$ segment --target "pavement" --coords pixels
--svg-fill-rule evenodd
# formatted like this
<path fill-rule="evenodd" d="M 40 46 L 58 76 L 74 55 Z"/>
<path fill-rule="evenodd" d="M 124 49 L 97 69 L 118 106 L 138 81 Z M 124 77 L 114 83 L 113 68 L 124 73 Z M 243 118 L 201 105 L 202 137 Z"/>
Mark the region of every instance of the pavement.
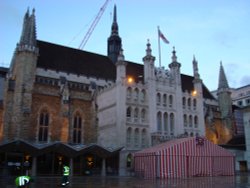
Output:
<path fill-rule="evenodd" d="M 128 177 L 108 176 L 104 177 L 96 176 L 77 176 L 70 178 L 70 184 L 65 187 L 70 188 L 167 188 L 228 188 L 250 188 L 250 173 L 241 173 L 234 176 L 229 176 L 207 177 L 193 177 L 189 178 L 167 179 L 162 180 L 158 179 L 146 179 L 135 177 Z M 38 177 L 34 177 L 34 181 L 29 186 L 29 188 L 53 188 L 60 187 L 61 177 L 57 176 L 40 176 Z M 14 181 L 15 177 L 0 177 L 0 188 L 15 188 Z"/>

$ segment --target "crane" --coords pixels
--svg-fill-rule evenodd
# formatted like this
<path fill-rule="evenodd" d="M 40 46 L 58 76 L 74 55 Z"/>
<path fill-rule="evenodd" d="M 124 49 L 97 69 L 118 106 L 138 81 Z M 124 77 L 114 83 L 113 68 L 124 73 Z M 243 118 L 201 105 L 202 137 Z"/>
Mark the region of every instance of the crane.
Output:
<path fill-rule="evenodd" d="M 91 25 L 84 37 L 80 45 L 79 44 L 79 49 L 83 50 L 83 49 L 91 35 L 96 26 L 104 12 L 106 8 L 108 3 L 111 0 L 106 0 L 102 7 L 100 9 L 97 15 Z"/>

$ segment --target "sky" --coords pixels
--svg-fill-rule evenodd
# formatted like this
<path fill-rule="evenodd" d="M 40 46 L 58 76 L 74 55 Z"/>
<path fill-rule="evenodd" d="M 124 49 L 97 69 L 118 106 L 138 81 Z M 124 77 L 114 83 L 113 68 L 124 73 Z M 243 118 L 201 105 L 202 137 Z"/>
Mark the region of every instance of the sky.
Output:
<path fill-rule="evenodd" d="M 218 83 L 220 63 L 221 61 L 225 71 L 229 86 L 233 88 L 237 88 L 250 84 L 250 0 L 132 0 L 109 0 L 108 4 L 99 21 L 86 44 L 82 50 L 104 55 L 107 55 L 107 39 L 110 35 L 113 16 L 113 8 L 116 3 L 117 9 L 117 19 L 119 27 L 119 35 L 122 39 L 122 43 L 124 54 L 126 60 L 138 63 L 143 64 L 142 59 L 145 55 L 146 45 L 148 38 L 151 44 L 152 54 L 156 57 L 155 66 L 163 66 L 168 69 L 168 65 L 171 61 L 173 47 L 175 47 L 178 62 L 181 63 L 181 73 L 193 76 L 193 71 L 192 62 L 194 55 L 198 63 L 200 76 L 207 88 L 212 91 L 218 89 Z M 106 0 L 0 0 L 0 66 L 8 67 L 11 61 L 16 44 L 19 42 L 21 34 L 24 15 L 29 7 L 30 13 L 34 7 L 36 19 L 37 37 L 40 40 L 78 49 L 95 18 Z M 160 50 L 158 44 L 158 36 L 157 29 L 158 25 L 165 37 L 170 41 L 169 45 L 160 40 Z M 159 49 L 161 52 L 161 63 L 159 63 Z"/>

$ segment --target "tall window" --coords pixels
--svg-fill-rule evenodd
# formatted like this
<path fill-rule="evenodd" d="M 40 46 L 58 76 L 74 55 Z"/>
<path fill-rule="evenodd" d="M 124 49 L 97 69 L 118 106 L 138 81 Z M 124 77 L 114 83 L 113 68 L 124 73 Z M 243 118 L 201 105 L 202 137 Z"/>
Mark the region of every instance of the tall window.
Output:
<path fill-rule="evenodd" d="M 47 110 L 43 111 L 40 113 L 39 122 L 39 127 L 38 140 L 41 142 L 47 142 L 48 140 L 48 133 L 49 119 L 49 115 L 47 111 L 45 111 Z"/>
<path fill-rule="evenodd" d="M 128 107 L 126 112 L 127 120 L 127 121 L 131 121 L 131 107 Z"/>
<path fill-rule="evenodd" d="M 81 142 L 82 128 L 82 119 L 79 114 L 78 114 L 74 116 L 73 131 L 73 143 L 78 144 L 82 143 Z"/>
<path fill-rule="evenodd" d="M 132 94 L 132 90 L 130 86 L 127 90 L 127 99 L 129 99 L 130 101 Z"/>
<path fill-rule="evenodd" d="M 160 133 L 162 130 L 162 116 L 161 112 L 158 112 L 157 115 L 157 129 Z"/>
<path fill-rule="evenodd" d="M 136 128 L 134 134 L 134 145 L 136 148 L 139 147 L 139 130 L 140 129 Z"/>
<path fill-rule="evenodd" d="M 138 88 L 135 88 L 134 93 L 134 100 L 137 101 L 138 101 L 139 96 L 139 92 Z"/>
<path fill-rule="evenodd" d="M 174 115 L 172 112 L 170 115 L 170 131 L 172 135 L 174 132 Z"/>
<path fill-rule="evenodd" d="M 171 94 L 169 97 L 169 107 L 172 108 L 173 106 L 173 96 Z"/>
<path fill-rule="evenodd" d="M 157 93 L 157 105 L 160 105 L 161 103 L 161 97 L 160 93 Z"/>
<path fill-rule="evenodd" d="M 167 106 L 167 95 L 165 93 L 163 96 L 163 106 Z"/>
<path fill-rule="evenodd" d="M 193 110 L 196 110 L 197 103 L 196 99 L 193 99 Z"/>
<path fill-rule="evenodd" d="M 164 113 L 164 131 L 167 132 L 168 130 L 168 114 L 166 113 Z"/>
<path fill-rule="evenodd" d="M 141 92 L 141 102 L 145 102 L 146 94 L 145 90 L 143 89 Z"/>
<path fill-rule="evenodd" d="M 147 137 L 146 139 L 147 135 L 146 129 L 143 129 L 142 131 L 141 140 L 141 144 L 142 148 L 144 148 L 148 145 L 146 143 Z"/>
<path fill-rule="evenodd" d="M 127 141 L 127 145 L 128 147 L 132 145 L 131 144 L 132 139 L 131 141 L 132 137 L 132 130 L 130 126 L 127 130 L 127 134 L 126 137 Z"/>
<path fill-rule="evenodd" d="M 143 109 L 141 111 L 141 121 L 142 123 L 146 122 L 146 111 L 147 110 Z"/>

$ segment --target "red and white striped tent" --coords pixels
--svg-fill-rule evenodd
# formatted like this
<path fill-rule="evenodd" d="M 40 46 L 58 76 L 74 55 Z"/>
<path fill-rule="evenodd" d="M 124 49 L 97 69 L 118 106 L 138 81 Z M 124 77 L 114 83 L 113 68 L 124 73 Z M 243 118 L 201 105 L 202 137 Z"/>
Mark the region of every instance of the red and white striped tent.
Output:
<path fill-rule="evenodd" d="M 153 147 L 142 150 L 138 152 L 134 153 L 134 166 L 136 175 L 142 176 L 145 178 L 178 178 L 196 176 L 218 176 L 222 175 L 231 176 L 235 174 L 234 165 L 234 155 L 230 152 L 223 148 L 219 146 L 214 144 L 205 138 L 201 137 L 191 137 L 187 138 L 182 138 L 173 140 L 157 145 Z"/>

